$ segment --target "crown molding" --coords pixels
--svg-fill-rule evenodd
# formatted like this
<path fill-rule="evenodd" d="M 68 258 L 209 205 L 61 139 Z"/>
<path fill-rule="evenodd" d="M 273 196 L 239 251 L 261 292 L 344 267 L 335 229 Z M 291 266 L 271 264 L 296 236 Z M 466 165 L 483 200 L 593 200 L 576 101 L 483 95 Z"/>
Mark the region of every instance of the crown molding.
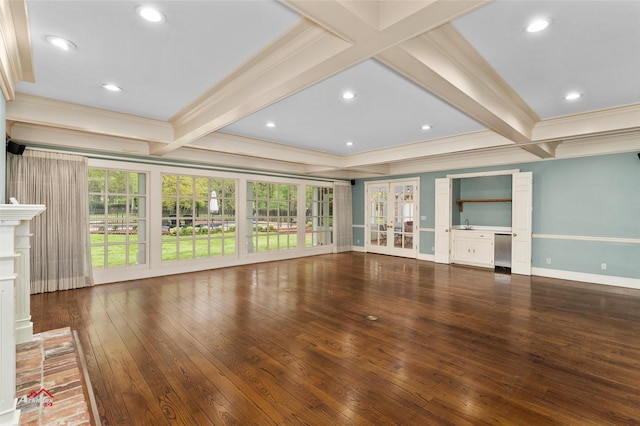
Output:
<path fill-rule="evenodd" d="M 26 0 L 1 0 L 0 5 L 0 90 L 7 101 L 12 101 L 15 97 L 14 85 L 21 81 L 35 82 L 31 50 L 31 42 L 28 22 Z"/>
<path fill-rule="evenodd" d="M 636 129 L 640 129 L 640 103 L 632 104 L 583 113 L 559 117 L 543 120 L 535 126 L 533 133 L 533 140 L 537 142 L 574 139 L 596 134 L 615 133 L 622 131 L 627 131 Z"/>

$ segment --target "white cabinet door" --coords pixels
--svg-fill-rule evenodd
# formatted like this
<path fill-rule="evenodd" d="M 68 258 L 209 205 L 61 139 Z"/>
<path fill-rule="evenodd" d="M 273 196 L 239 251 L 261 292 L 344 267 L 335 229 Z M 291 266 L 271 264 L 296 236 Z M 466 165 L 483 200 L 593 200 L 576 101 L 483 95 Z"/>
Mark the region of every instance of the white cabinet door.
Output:
<path fill-rule="evenodd" d="M 513 173 L 512 190 L 512 264 L 511 272 L 515 274 L 531 275 L 532 214 L 532 172 Z"/>
<path fill-rule="evenodd" d="M 451 180 L 448 178 L 435 179 L 435 239 L 434 243 L 435 251 L 435 262 L 440 263 L 450 263 L 450 234 L 451 212 Z"/>
<path fill-rule="evenodd" d="M 490 232 L 481 232 L 465 230 L 455 230 L 452 232 L 453 240 L 453 261 L 457 263 L 487 267 L 493 267 L 494 263 L 494 235 Z"/>
<path fill-rule="evenodd" d="M 454 262 L 467 263 L 473 263 L 473 239 L 472 232 L 468 231 L 453 231 L 452 257 Z"/>
<path fill-rule="evenodd" d="M 474 233 L 473 244 L 474 263 L 478 265 L 486 266 L 490 267 L 494 265 L 494 246 L 493 242 L 494 238 L 493 233 L 488 233 L 485 232 L 481 233 Z"/>

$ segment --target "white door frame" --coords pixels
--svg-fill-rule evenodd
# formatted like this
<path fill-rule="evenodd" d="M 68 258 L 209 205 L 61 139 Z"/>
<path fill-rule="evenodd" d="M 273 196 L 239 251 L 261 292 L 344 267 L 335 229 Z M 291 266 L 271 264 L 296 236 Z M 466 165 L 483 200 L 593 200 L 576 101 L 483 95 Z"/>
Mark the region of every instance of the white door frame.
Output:
<path fill-rule="evenodd" d="M 532 172 L 522 172 L 518 169 L 486 172 L 448 175 L 444 178 L 436 179 L 435 212 L 435 261 L 439 263 L 451 263 L 450 247 L 451 241 L 451 183 L 452 179 L 504 175 L 512 175 L 513 182 L 512 187 L 512 273 L 527 275 L 531 275 L 532 231 Z"/>
<path fill-rule="evenodd" d="M 436 263 L 442 263 L 449 264 L 451 261 L 451 213 L 452 182 L 450 178 L 440 178 L 435 180 L 435 205 L 434 226 L 435 230 L 434 245 L 435 250 L 434 255 L 434 259 Z"/>
<path fill-rule="evenodd" d="M 404 179 L 384 180 L 365 182 L 365 236 L 364 240 L 365 246 L 365 252 L 370 252 L 412 258 L 417 258 L 418 250 L 419 234 L 418 230 L 419 226 L 419 177 L 409 177 Z M 400 238 L 412 238 L 412 248 L 402 248 L 396 247 L 395 240 L 393 204 L 394 201 L 393 186 L 398 184 L 409 185 L 413 185 L 413 198 L 412 219 L 413 225 L 411 231 L 403 230 Z M 386 186 L 388 195 L 387 200 L 387 211 L 385 215 L 386 221 L 386 241 L 385 245 L 378 245 L 371 244 L 372 226 L 376 225 L 371 223 L 371 211 L 370 188 L 375 186 Z"/>

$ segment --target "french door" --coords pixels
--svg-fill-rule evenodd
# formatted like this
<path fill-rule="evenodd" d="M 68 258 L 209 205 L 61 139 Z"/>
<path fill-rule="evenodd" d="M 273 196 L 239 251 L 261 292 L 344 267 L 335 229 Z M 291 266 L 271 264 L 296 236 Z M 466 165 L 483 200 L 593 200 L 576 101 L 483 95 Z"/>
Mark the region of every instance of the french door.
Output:
<path fill-rule="evenodd" d="M 370 182 L 366 184 L 367 196 L 365 250 L 369 252 L 416 258 L 417 254 L 418 196 L 418 179 L 411 180 Z"/>

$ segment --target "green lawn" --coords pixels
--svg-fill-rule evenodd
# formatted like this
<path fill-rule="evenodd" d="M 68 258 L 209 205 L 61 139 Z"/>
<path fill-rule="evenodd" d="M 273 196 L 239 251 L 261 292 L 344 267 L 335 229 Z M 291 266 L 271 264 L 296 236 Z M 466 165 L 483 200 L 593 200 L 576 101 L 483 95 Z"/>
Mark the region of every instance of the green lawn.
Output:
<path fill-rule="evenodd" d="M 215 257 L 226 255 L 234 255 L 236 251 L 236 240 L 234 231 L 221 234 L 217 234 L 208 239 L 194 239 L 190 236 L 184 237 L 179 237 L 171 235 L 162 235 L 162 261 L 173 261 L 179 259 L 185 259 Z M 254 252 L 262 252 L 281 249 L 293 249 L 297 247 L 296 234 L 287 234 L 265 233 L 251 239 L 254 246 Z M 126 249 L 126 236 L 117 234 L 107 234 L 109 244 L 107 248 L 108 267 L 127 266 Z M 99 269 L 105 267 L 104 257 L 104 234 L 91 234 L 91 246 L 92 266 Z M 147 262 L 143 257 L 138 263 L 138 250 L 144 256 L 144 244 L 137 244 L 136 235 L 129 235 L 129 265 Z M 311 246 L 311 234 L 306 234 L 306 246 Z"/>

